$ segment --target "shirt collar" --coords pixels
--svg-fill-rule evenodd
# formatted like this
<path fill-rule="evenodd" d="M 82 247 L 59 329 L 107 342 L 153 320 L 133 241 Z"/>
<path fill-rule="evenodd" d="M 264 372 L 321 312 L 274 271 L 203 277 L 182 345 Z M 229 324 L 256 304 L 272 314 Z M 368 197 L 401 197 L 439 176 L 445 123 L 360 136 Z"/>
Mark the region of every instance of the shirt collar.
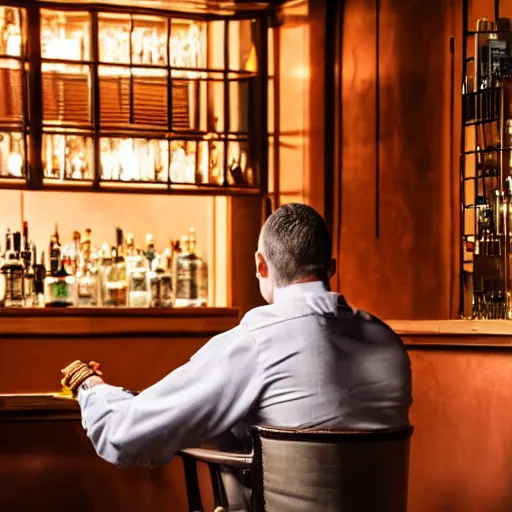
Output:
<path fill-rule="evenodd" d="M 322 281 L 314 281 L 310 282 L 296 283 L 280 288 L 274 288 L 274 302 L 276 302 L 303 295 L 316 293 L 320 293 L 328 291 L 325 285 Z"/>

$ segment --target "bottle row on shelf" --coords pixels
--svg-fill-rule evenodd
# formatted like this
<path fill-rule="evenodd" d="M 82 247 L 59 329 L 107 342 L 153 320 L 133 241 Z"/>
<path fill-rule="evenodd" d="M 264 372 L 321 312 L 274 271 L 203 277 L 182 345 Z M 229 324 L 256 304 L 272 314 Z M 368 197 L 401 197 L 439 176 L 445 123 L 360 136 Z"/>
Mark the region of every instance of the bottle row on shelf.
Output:
<path fill-rule="evenodd" d="M 196 255 L 196 234 L 193 228 L 178 241 L 171 241 L 168 247 L 160 252 L 156 251 L 154 236 L 147 234 L 145 248 L 137 248 L 132 234 L 124 236 L 123 229 L 117 228 L 114 246 L 107 243 L 96 249 L 92 244 L 91 230 L 87 228 L 83 234 L 75 230 L 72 242 L 62 245 L 57 226 L 51 237 L 48 252 L 48 266 L 43 252 L 38 260 L 36 245 L 28 238 L 28 222 L 24 222 L 22 232 L 7 232 L 0 274 L 0 302 L 3 307 L 129 307 L 137 308 L 154 307 L 199 307 L 208 305 L 208 270 L 206 260 Z"/>

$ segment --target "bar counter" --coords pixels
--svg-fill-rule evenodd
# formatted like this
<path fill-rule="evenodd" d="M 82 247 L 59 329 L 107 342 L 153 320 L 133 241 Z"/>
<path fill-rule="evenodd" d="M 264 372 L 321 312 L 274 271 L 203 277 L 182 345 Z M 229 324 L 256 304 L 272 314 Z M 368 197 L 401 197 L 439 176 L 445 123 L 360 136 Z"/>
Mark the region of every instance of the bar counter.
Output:
<path fill-rule="evenodd" d="M 409 351 L 413 374 L 413 403 L 411 419 L 415 426 L 411 449 L 409 504 L 409 512 L 509 512 L 512 508 L 512 321 L 487 320 L 448 320 L 444 321 L 387 321 L 389 325 L 400 334 Z"/>
<path fill-rule="evenodd" d="M 101 363 L 106 382 L 134 390 L 141 390 L 151 385 L 182 364 L 212 337 L 239 324 L 239 310 L 233 308 L 156 309 L 69 309 L 0 310 L 0 482 L 0 510 L 32 511 L 36 510 L 111 511 L 128 512 L 145 510 L 183 512 L 187 511 L 183 472 L 180 460 L 176 459 L 164 468 L 140 469 L 119 469 L 99 459 L 82 429 L 78 405 L 74 400 L 54 397 L 60 392 L 60 369 L 75 359 L 96 360 Z M 207 494 L 204 505 L 212 505 Z"/>

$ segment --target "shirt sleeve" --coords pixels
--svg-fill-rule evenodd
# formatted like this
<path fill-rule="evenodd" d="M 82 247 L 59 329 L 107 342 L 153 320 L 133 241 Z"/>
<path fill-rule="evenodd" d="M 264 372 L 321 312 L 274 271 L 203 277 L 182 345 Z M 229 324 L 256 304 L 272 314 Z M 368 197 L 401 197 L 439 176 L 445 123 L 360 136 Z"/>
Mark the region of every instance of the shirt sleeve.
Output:
<path fill-rule="evenodd" d="M 258 365 L 257 349 L 252 334 L 242 325 L 213 338 L 192 357 L 190 361 L 135 397 L 120 388 L 103 384 L 79 392 L 79 402 L 81 407 L 83 425 L 99 456 L 115 465 L 159 465 L 168 463 L 177 451 L 216 438 L 228 430 L 244 417 L 258 398 L 263 387 L 263 378 Z"/>

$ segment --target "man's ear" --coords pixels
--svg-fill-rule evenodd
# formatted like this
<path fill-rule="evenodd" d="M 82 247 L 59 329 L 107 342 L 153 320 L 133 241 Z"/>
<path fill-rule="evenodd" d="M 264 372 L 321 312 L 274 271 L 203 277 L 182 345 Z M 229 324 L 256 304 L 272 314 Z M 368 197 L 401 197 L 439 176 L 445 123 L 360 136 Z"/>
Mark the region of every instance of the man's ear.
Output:
<path fill-rule="evenodd" d="M 256 252 L 255 256 L 256 268 L 256 272 L 263 278 L 268 278 L 268 267 L 264 257 L 260 252 Z"/>
<path fill-rule="evenodd" d="M 337 259 L 331 258 L 330 263 L 330 267 L 328 277 L 330 279 L 336 274 L 337 268 L 336 269 L 337 265 L 336 260 Z"/>

